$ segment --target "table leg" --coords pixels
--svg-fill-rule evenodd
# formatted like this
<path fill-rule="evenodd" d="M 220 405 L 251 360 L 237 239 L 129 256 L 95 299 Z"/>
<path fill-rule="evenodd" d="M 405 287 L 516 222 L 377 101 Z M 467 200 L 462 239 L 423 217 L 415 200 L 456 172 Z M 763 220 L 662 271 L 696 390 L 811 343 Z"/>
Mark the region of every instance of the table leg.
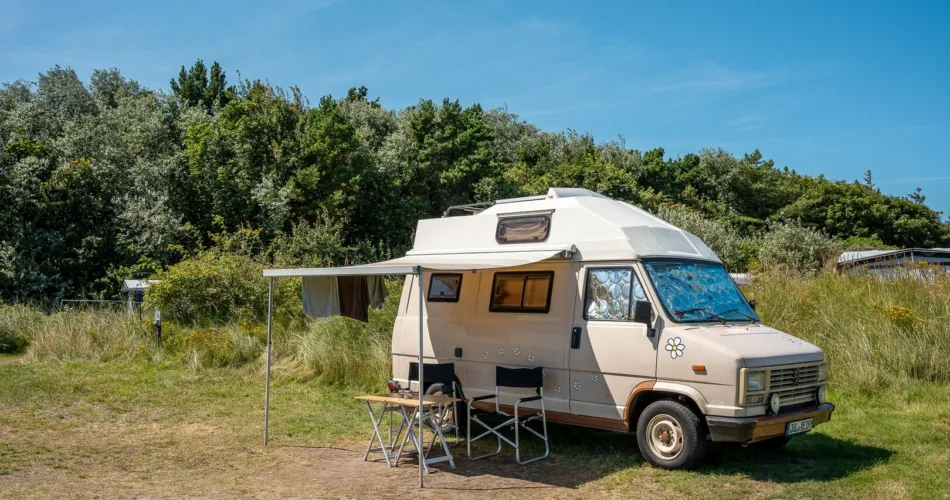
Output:
<path fill-rule="evenodd" d="M 407 434 L 401 445 L 396 459 L 398 464 L 399 458 L 403 457 L 403 448 L 410 439 L 415 447 L 415 452 L 418 458 L 422 463 L 426 473 L 430 471 L 425 456 L 423 441 L 422 437 L 418 436 L 414 428 L 417 414 L 421 418 L 422 412 L 418 411 L 413 411 L 411 417 L 407 414 L 405 406 L 400 406 L 404 419 L 408 422 L 407 429 Z"/>
<path fill-rule="evenodd" d="M 384 404 L 378 419 L 374 413 L 370 402 L 366 400 L 366 406 L 374 428 L 374 434 L 372 435 L 364 455 L 364 461 L 367 460 L 370 452 L 375 450 L 373 446 L 374 441 L 378 439 L 380 446 L 379 450 L 383 452 L 384 457 L 389 467 L 394 466 L 390 459 L 391 451 L 387 447 L 386 442 L 382 439 L 381 432 L 379 428 L 379 420 L 381 420 L 386 410 L 387 405 Z"/>
<path fill-rule="evenodd" d="M 454 459 L 447 444 L 442 430 L 442 426 L 436 422 L 432 422 L 435 429 L 435 433 L 438 438 L 446 456 L 435 460 L 443 461 L 447 458 L 452 469 L 455 469 Z M 440 413 L 440 420 L 444 419 L 444 415 L 442 405 L 440 405 L 438 409 Z M 435 441 L 435 436 L 433 439 L 433 445 Z M 432 414 L 430 411 L 430 419 Z"/>

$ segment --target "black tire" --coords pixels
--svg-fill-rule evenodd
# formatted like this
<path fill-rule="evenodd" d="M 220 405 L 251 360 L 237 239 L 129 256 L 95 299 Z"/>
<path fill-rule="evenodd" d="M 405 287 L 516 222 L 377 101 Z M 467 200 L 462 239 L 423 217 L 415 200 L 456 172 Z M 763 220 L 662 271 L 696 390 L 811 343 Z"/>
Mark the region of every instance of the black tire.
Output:
<path fill-rule="evenodd" d="M 692 468 L 701 460 L 706 450 L 707 440 L 702 420 L 689 407 L 675 400 L 661 400 L 652 403 L 643 410 L 637 422 L 637 439 L 639 448 L 644 458 L 655 466 L 671 470 Z M 648 432 L 650 426 L 657 435 L 655 439 Z"/>
<path fill-rule="evenodd" d="M 460 417 L 465 413 L 458 413 L 460 403 L 456 403 L 450 411 L 449 418 L 446 422 L 443 422 L 442 429 L 443 434 L 454 433 L 455 431 L 455 423 L 451 420 L 452 412 L 453 412 Z M 445 391 L 442 383 L 436 383 L 429 386 L 429 387 L 426 391 L 426 395 L 444 395 Z"/>
<path fill-rule="evenodd" d="M 777 452 L 783 449 L 788 444 L 791 439 L 790 437 L 782 436 L 773 438 L 751 444 L 750 448 L 760 451 L 767 452 Z"/>

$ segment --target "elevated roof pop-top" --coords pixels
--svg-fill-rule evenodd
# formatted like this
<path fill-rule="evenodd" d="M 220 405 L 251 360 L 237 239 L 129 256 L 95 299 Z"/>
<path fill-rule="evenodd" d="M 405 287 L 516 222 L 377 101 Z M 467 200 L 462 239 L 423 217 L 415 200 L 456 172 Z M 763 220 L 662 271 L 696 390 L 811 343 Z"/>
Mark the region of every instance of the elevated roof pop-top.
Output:
<path fill-rule="evenodd" d="M 646 211 L 627 203 L 611 199 L 586 189 L 574 188 L 550 188 L 545 196 L 496 201 L 489 207 L 473 215 L 419 220 L 413 248 L 407 255 L 428 255 L 437 254 L 527 251 L 574 248 L 573 259 L 589 261 L 627 260 L 654 257 L 678 257 L 720 262 L 715 253 L 696 236 L 680 229 Z M 496 232 L 500 218 L 533 214 L 550 214 L 551 222 L 547 239 L 541 242 L 503 244 L 496 241 Z"/>

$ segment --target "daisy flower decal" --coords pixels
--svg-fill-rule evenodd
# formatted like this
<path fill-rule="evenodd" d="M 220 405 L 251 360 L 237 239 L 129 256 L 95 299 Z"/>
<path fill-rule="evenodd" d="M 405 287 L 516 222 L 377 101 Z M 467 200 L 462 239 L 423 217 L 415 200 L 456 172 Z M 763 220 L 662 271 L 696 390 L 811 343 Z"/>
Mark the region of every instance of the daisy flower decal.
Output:
<path fill-rule="evenodd" d="M 669 339 L 665 349 L 669 352 L 672 359 L 683 356 L 684 354 L 685 345 L 681 341 L 681 337 L 674 337 L 676 338 Z"/>

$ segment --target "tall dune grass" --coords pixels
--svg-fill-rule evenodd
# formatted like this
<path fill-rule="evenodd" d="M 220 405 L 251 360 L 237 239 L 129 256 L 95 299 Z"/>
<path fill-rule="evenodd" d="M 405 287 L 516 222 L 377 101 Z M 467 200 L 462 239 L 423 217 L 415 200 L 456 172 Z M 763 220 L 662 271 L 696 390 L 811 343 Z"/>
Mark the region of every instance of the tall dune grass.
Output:
<path fill-rule="evenodd" d="M 47 315 L 35 315 L 33 321 L 21 327 L 29 340 L 26 356 L 28 360 L 65 362 L 72 361 L 108 361 L 130 358 L 141 352 L 150 339 L 148 319 L 142 320 L 137 314 L 126 311 L 104 310 L 93 310 L 89 311 L 62 311 Z"/>
<path fill-rule="evenodd" d="M 950 276 L 944 274 L 931 283 L 913 279 L 879 280 L 872 277 L 826 274 L 812 276 L 765 274 L 744 290 L 749 297 L 757 300 L 760 315 L 765 323 L 812 342 L 824 350 L 829 361 L 833 385 L 875 390 L 897 384 L 924 382 L 950 383 Z M 106 361 L 139 357 L 149 361 L 180 362 L 201 369 L 240 366 L 262 371 L 266 338 L 264 321 L 184 326 L 166 322 L 162 347 L 155 346 L 150 319 L 115 311 L 64 312 L 46 314 L 20 306 L 0 308 L 0 331 L 15 331 L 30 341 L 24 357 L 32 361 L 64 362 L 77 360 Z M 368 324 L 342 318 L 286 321 L 274 325 L 274 376 L 295 379 L 317 379 L 324 383 L 377 387 L 391 374 L 391 334 L 402 284 L 394 281 L 384 310 L 371 312 Z"/>
<path fill-rule="evenodd" d="M 22 305 L 16 305 L 10 306 L 0 305 L 0 353 L 18 353 L 24 350 L 29 344 L 30 335 L 28 331 L 31 326 L 42 320 L 43 314 L 38 310 Z"/>
<path fill-rule="evenodd" d="M 917 382 L 950 382 L 950 276 L 940 275 L 932 283 L 911 278 L 882 280 L 866 276 L 823 274 L 809 276 L 772 274 L 760 277 L 746 291 L 748 297 L 756 299 L 761 317 L 767 324 L 809 341 L 822 348 L 826 355 L 832 380 L 840 384 L 854 384 L 869 388 L 885 386 L 902 381 Z"/>
<path fill-rule="evenodd" d="M 389 282 L 390 295 L 381 311 L 370 311 L 368 323 L 362 323 L 351 319 L 339 317 L 309 321 L 303 328 L 290 327 L 285 333 L 279 330 L 275 333 L 275 354 L 278 361 L 274 369 L 277 375 L 304 379 L 317 378 L 323 383 L 346 384 L 377 388 L 391 376 L 391 346 L 392 332 L 399 301 L 402 281 Z"/>

